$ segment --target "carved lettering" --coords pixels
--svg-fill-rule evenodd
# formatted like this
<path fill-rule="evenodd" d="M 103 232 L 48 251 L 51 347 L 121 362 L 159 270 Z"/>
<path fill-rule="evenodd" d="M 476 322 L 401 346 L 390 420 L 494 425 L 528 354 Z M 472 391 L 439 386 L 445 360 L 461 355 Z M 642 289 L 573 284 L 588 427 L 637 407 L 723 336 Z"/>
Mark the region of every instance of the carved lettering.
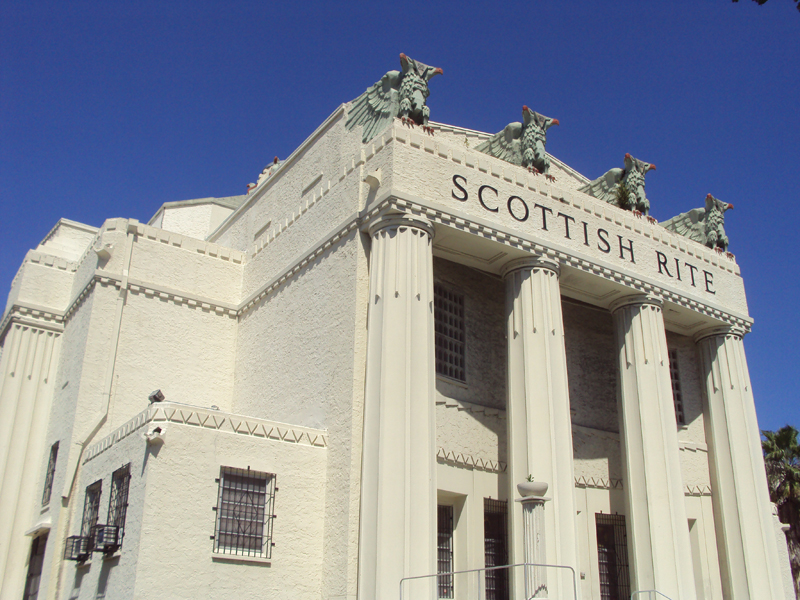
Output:
<path fill-rule="evenodd" d="M 565 236 L 567 239 L 571 239 L 569 227 L 569 221 L 575 222 L 575 218 L 560 212 L 556 215 L 559 217 L 563 217 L 565 224 Z"/>
<path fill-rule="evenodd" d="M 479 187 L 478 194 L 479 202 L 483 207 L 491 212 L 497 212 L 500 210 L 496 207 L 492 208 L 486 205 L 483 198 L 483 193 L 484 189 L 488 189 L 492 191 L 498 196 L 498 190 L 488 185 L 483 185 Z"/>
<path fill-rule="evenodd" d="M 713 274 L 709 272 L 704 270 L 703 272 L 705 277 L 705 283 L 707 292 L 715 295 L 715 291 L 712 289 L 713 285 Z"/>
<path fill-rule="evenodd" d="M 607 231 L 599 227 L 598 232 L 598 236 L 603 243 L 605 248 L 598 243 L 597 246 L 600 251 L 606 253 L 610 253 L 611 247 L 607 237 L 609 235 Z"/>
<path fill-rule="evenodd" d="M 694 276 L 694 274 L 698 269 L 694 266 L 688 263 L 684 264 L 690 269 L 691 281 L 691 286 L 696 287 Z"/>
<path fill-rule="evenodd" d="M 666 262 L 668 261 L 666 255 L 659 251 L 656 251 L 657 257 L 658 262 L 659 274 L 663 274 L 664 271 L 669 277 L 673 277 L 668 270 Z M 661 270 L 663 266 L 663 271 Z"/>
<path fill-rule="evenodd" d="M 629 239 L 629 247 L 624 246 L 622 236 L 617 235 L 619 239 L 620 255 L 620 259 L 625 259 L 624 251 L 627 250 L 630 252 L 630 262 L 635 263 L 634 257 L 633 246 L 633 241 Z"/>
<path fill-rule="evenodd" d="M 523 199 L 518 196 L 511 196 L 508 200 L 507 206 L 509 212 L 513 218 L 520 222 L 526 221 L 529 215 L 529 210 L 527 205 Z M 524 214 L 522 217 L 518 217 L 514 212 L 512 208 L 512 201 L 516 199 L 519 201 L 524 209 Z"/>
<path fill-rule="evenodd" d="M 588 231 L 588 223 L 584 221 L 582 221 L 584 234 L 584 245 L 586 246 L 590 246 L 589 242 Z"/>
<path fill-rule="evenodd" d="M 451 194 L 454 199 L 461 201 L 467 201 L 469 196 L 467 190 L 460 184 L 458 180 L 462 180 L 465 186 L 467 182 L 466 178 L 460 175 L 455 174 L 452 179 L 454 186 L 460 190 L 463 194 L 463 198 L 456 195 L 456 191 L 452 190 Z"/>
<path fill-rule="evenodd" d="M 533 207 L 542 209 L 542 230 L 548 230 L 547 226 L 546 217 L 546 212 L 553 213 L 552 209 L 546 207 L 537 203 Z"/>
<path fill-rule="evenodd" d="M 680 270 L 680 266 L 679 259 L 677 258 L 675 258 L 675 266 L 678 280 L 683 280 L 681 279 Z"/>

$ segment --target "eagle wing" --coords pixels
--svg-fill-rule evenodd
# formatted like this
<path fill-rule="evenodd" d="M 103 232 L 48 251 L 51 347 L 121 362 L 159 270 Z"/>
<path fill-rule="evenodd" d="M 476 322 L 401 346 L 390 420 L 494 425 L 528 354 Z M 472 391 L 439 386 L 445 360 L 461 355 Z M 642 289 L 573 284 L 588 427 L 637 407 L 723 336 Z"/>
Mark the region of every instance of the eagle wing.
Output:
<path fill-rule="evenodd" d="M 614 204 L 617 202 L 614 192 L 617 185 L 625 174 L 625 170 L 621 168 L 615 168 L 610 170 L 600 177 L 590 182 L 578 190 L 603 201 Z"/>
<path fill-rule="evenodd" d="M 509 124 L 501 131 L 497 133 L 487 140 L 478 145 L 475 149 L 478 151 L 511 163 L 517 165 L 522 165 L 522 151 L 520 138 L 522 134 L 523 125 L 519 122 L 514 122 Z"/>
<path fill-rule="evenodd" d="M 399 113 L 400 101 L 398 91 L 402 77 L 402 72 L 394 70 L 387 73 L 377 82 L 352 102 L 345 126 L 349 131 L 358 126 L 363 126 L 362 135 L 362 143 L 367 143 L 390 124 Z"/>
<path fill-rule="evenodd" d="M 704 224 L 706 212 L 705 208 L 696 208 L 659 223 L 668 230 L 698 242 L 702 244 L 706 244 L 705 224 Z"/>

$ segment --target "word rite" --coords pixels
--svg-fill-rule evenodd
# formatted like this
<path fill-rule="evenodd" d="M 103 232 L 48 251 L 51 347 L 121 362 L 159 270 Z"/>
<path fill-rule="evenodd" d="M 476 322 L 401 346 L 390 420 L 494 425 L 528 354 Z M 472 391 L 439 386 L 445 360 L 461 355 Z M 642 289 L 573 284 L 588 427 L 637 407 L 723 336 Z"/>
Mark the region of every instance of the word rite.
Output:
<path fill-rule="evenodd" d="M 501 198 L 497 189 L 490 185 L 480 185 L 472 197 L 469 191 L 470 187 L 466 177 L 457 174 L 452 177 L 453 187 L 451 197 L 461 202 L 469 202 L 471 197 L 476 198 L 482 208 L 491 213 L 499 213 L 502 209 L 518 222 L 537 221 L 541 230 L 550 231 L 556 228 L 562 230 L 565 239 L 572 240 L 590 248 L 594 246 L 601 252 L 635 264 L 634 242 L 617 234 L 616 241 L 606 229 L 592 226 L 586 221 L 579 221 L 567 214 L 535 202 L 531 204 L 518 195 Z M 716 293 L 713 287 L 713 273 L 676 258 L 671 262 L 664 253 L 655 250 L 659 275 L 690 282 L 692 287 L 699 288 L 710 294 Z"/>

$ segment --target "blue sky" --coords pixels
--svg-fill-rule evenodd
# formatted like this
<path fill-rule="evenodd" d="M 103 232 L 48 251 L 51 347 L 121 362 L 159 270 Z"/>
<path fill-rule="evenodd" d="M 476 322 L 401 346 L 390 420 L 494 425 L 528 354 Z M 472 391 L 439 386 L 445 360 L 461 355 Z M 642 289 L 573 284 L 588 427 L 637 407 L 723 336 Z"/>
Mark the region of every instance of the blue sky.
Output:
<path fill-rule="evenodd" d="M 771 0 L 761 8 L 749 0 L 717 0 L 528 2 L 524 3 L 436 2 L 271 3 L 267 2 L 53 2 L 4 0 L 0 6 L 0 290 L 3 297 L 26 251 L 35 246 L 61 216 L 97 226 L 110 217 L 128 217 L 147 221 L 164 201 L 241 194 L 273 156 L 287 157 L 339 104 L 355 98 L 389 69 L 397 69 L 400 51 L 445 71 L 431 82 L 430 108 L 433 120 L 493 133 L 519 117 L 522 104 L 561 121 L 548 135 L 548 151 L 592 179 L 621 164 L 626 152 L 659 167 L 646 178 L 652 214 L 661 221 L 703 204 L 707 192 L 736 206 L 726 216 L 726 228 L 744 278 L 754 327 L 745 342 L 761 428 L 775 429 L 787 423 L 800 427 L 800 396 L 797 392 L 800 278 L 797 265 L 798 165 L 800 158 L 800 14 L 791 0 Z"/>

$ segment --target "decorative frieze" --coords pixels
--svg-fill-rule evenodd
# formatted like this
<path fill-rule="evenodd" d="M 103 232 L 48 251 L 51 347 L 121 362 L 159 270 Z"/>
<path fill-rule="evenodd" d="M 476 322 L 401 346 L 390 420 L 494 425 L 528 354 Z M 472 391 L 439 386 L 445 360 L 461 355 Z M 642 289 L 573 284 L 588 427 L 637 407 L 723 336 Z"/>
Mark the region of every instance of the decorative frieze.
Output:
<path fill-rule="evenodd" d="M 451 465 L 470 468 L 495 473 L 502 473 L 506 472 L 507 464 L 501 461 L 493 460 L 458 452 L 445 450 L 445 448 L 439 447 L 436 454 L 438 462 Z"/>
<path fill-rule="evenodd" d="M 95 444 L 89 447 L 84 455 L 84 464 L 90 461 L 124 439 L 151 423 L 171 424 L 213 430 L 223 433 L 239 435 L 285 443 L 289 443 L 320 448 L 328 448 L 327 431 L 286 424 L 247 416 L 242 416 L 210 409 L 174 403 L 165 402 L 158 404 L 153 404 Z"/>

